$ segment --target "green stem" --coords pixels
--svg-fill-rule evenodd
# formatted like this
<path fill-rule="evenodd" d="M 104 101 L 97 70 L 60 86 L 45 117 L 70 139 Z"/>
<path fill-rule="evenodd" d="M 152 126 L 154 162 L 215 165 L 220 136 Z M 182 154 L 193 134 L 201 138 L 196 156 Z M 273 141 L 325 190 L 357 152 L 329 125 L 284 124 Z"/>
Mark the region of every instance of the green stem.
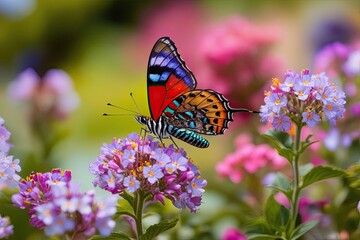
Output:
<path fill-rule="evenodd" d="M 142 216 L 144 204 L 145 197 L 143 192 L 142 191 L 138 191 L 135 195 L 135 204 L 134 211 L 136 218 L 135 218 L 137 234 L 137 239 L 140 240 L 142 237 L 143 233 L 142 220 Z"/>
<path fill-rule="evenodd" d="M 300 121 L 296 126 L 294 149 L 295 154 L 293 158 L 292 164 L 293 180 L 293 190 L 291 202 L 291 220 L 288 233 L 291 234 L 294 229 L 295 229 L 296 225 L 296 221 L 298 213 L 298 209 L 300 190 L 300 184 L 299 163 L 300 153 L 301 133 L 302 125 Z"/>

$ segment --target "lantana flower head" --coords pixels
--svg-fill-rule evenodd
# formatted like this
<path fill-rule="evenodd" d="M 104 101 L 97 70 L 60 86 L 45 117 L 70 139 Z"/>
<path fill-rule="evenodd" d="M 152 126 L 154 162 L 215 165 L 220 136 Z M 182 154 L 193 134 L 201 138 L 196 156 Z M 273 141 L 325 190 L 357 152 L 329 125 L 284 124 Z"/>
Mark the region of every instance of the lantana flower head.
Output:
<path fill-rule="evenodd" d="M 116 223 L 111 218 L 116 212 L 116 205 L 117 199 L 114 197 L 106 198 L 105 200 L 95 201 L 94 191 L 90 191 L 83 193 L 80 190 L 79 185 L 71 180 L 71 171 L 62 171 L 59 169 L 54 169 L 50 172 L 44 173 L 33 173 L 25 179 L 22 179 L 19 184 L 20 192 L 12 196 L 12 200 L 14 205 L 22 209 L 29 208 L 30 222 L 33 226 L 44 230 L 47 236 L 62 235 L 70 233 L 76 236 L 91 236 L 95 233 L 96 229 L 104 236 L 109 236 Z"/>
<path fill-rule="evenodd" d="M 276 130 L 289 131 L 291 127 L 291 121 L 296 123 L 313 127 L 317 125 L 322 119 L 328 119 L 333 127 L 339 118 L 343 118 L 345 110 L 344 106 L 346 102 L 345 99 L 345 94 L 342 89 L 329 81 L 327 76 L 323 73 L 311 75 L 309 70 L 305 69 L 299 74 L 295 72 L 291 71 L 286 72 L 285 76 L 285 80 L 282 84 L 277 78 L 273 79 L 273 84 L 270 91 L 266 92 L 264 102 L 266 104 L 261 106 L 260 111 L 261 120 L 266 123 L 271 123 Z"/>
<path fill-rule="evenodd" d="M 101 153 L 98 157 L 89 167 L 90 172 L 95 176 L 93 184 L 114 194 L 121 194 L 125 191 L 129 193 L 134 193 L 138 191 L 142 191 L 152 196 L 154 201 L 159 201 L 164 205 L 164 197 L 170 199 L 175 206 L 179 208 L 183 208 L 187 207 L 192 211 L 196 211 L 201 203 L 201 198 L 204 191 L 203 187 L 207 184 L 206 180 L 200 178 L 200 174 L 197 167 L 186 156 L 184 149 L 177 149 L 172 146 L 168 147 L 163 147 L 149 135 L 146 139 L 141 138 L 138 134 L 133 133 L 122 139 L 114 138 L 111 144 L 105 144 L 101 149 Z"/>

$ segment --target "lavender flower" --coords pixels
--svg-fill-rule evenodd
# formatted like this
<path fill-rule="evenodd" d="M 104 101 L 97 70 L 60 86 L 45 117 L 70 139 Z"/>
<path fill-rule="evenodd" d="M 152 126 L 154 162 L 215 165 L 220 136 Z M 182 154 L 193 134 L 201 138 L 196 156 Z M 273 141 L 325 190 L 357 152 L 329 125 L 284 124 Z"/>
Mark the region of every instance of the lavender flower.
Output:
<path fill-rule="evenodd" d="M 33 114 L 43 115 L 57 119 L 65 119 L 69 113 L 76 109 L 79 103 L 79 98 L 73 86 L 72 80 L 68 74 L 62 70 L 56 69 L 49 70 L 42 79 L 33 69 L 25 69 L 14 81 L 10 83 L 8 90 L 10 98 L 16 101 L 23 101 L 31 104 L 35 113 Z"/>
<path fill-rule="evenodd" d="M 13 156 L 7 154 L 9 150 L 12 146 L 8 141 L 11 135 L 9 131 L 3 126 L 5 121 L 0 117 L 0 188 L 8 186 L 9 187 L 13 188 L 17 186 L 20 179 L 20 176 L 16 173 L 21 171 L 21 168 L 19 164 L 20 161 L 18 159 L 14 159 Z"/>
<path fill-rule="evenodd" d="M 300 74 L 290 71 L 285 74 L 285 80 L 283 84 L 277 79 L 273 79 L 273 84 L 270 91 L 267 92 L 264 100 L 266 104 L 261 106 L 260 111 L 261 121 L 272 124 L 275 129 L 283 131 L 289 131 L 291 127 L 291 121 L 312 127 L 316 126 L 324 118 L 328 119 L 331 125 L 334 126 L 337 119 L 342 118 L 345 111 L 344 104 L 346 103 L 345 98 L 345 94 L 339 87 L 334 84 L 329 82 L 327 76 L 323 73 L 316 75 L 310 75 L 310 70 L 303 70 Z"/>
<path fill-rule="evenodd" d="M 141 189 L 143 191 L 151 195 L 154 201 L 159 201 L 164 204 L 164 197 L 169 198 L 177 208 L 182 208 L 188 207 L 192 211 L 196 211 L 201 203 L 201 198 L 204 191 L 203 187 L 208 183 L 205 180 L 201 179 L 197 167 L 190 162 L 183 149 L 176 149 L 172 146 L 165 148 L 160 146 L 159 142 L 155 141 L 150 136 L 146 139 L 142 139 L 138 134 L 132 133 L 124 139 L 113 139 L 112 144 L 104 144 L 98 157 L 94 162 L 89 165 L 89 170 L 95 177 L 93 184 L 114 194 L 121 194 L 125 191 L 134 193 Z"/>
<path fill-rule="evenodd" d="M 0 186 L 4 186 L 5 185 L 10 187 L 13 188 L 17 186 L 20 179 L 20 176 L 16 173 L 21 171 L 21 168 L 19 164 L 20 161 L 17 159 L 13 159 L 13 156 L 9 156 L 5 155 L 5 153 L 0 152 Z"/>
<path fill-rule="evenodd" d="M 0 214 L 0 239 L 7 237 L 12 234 L 13 234 L 13 225 L 10 225 L 10 221 L 8 217 L 2 217 Z"/>
<path fill-rule="evenodd" d="M 8 141 L 10 137 L 11 133 L 5 128 L 4 123 L 5 123 L 4 119 L 0 117 L 0 152 L 7 153 L 12 146 Z"/>
<path fill-rule="evenodd" d="M 44 230 L 47 236 L 51 236 L 56 234 L 61 235 L 70 233 L 77 235 L 91 236 L 95 233 L 96 229 L 104 236 L 109 235 L 116 224 L 111 218 L 116 211 L 116 204 L 117 200 L 114 196 L 95 203 L 95 196 L 93 190 L 83 193 L 80 190 L 79 185 L 71 181 L 71 172 L 58 169 L 54 169 L 50 172 L 44 173 L 34 173 L 25 179 L 22 179 L 19 184 L 20 192 L 12 197 L 13 204 L 22 209 L 29 208 L 30 222 L 33 226 Z"/>

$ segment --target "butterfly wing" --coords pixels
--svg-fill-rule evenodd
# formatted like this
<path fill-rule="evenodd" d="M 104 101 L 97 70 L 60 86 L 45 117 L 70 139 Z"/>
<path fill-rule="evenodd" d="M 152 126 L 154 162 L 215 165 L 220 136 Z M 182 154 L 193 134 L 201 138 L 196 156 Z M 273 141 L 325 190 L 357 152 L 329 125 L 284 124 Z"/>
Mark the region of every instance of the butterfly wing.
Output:
<path fill-rule="evenodd" d="M 149 109 L 153 120 L 158 120 L 166 107 L 175 99 L 179 96 L 191 90 L 195 89 L 196 85 L 196 79 L 192 73 L 185 64 L 185 63 L 181 58 L 174 44 L 171 39 L 167 37 L 163 37 L 157 41 L 152 50 L 149 58 L 147 78 L 148 96 Z"/>
<path fill-rule="evenodd" d="M 172 101 L 165 109 L 163 115 L 167 120 L 168 124 L 181 128 L 193 131 L 201 134 L 214 135 L 223 134 L 228 127 L 229 122 L 233 121 L 232 114 L 236 111 L 244 111 L 242 110 L 232 109 L 229 105 L 228 100 L 221 94 L 212 90 L 194 90 L 183 94 Z"/>

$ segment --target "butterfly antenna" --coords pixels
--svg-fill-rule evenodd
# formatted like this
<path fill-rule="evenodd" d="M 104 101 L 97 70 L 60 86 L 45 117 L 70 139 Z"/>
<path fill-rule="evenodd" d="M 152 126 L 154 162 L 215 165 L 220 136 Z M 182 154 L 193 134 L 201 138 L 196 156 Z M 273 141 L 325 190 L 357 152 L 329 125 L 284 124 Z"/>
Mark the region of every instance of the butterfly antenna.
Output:
<path fill-rule="evenodd" d="M 137 103 L 136 102 L 134 97 L 133 96 L 132 92 L 130 92 L 130 94 L 131 98 L 139 113 L 140 113 L 142 116 L 141 111 Z"/>
<path fill-rule="evenodd" d="M 133 116 L 136 114 L 113 114 L 103 113 L 103 116 Z"/>
<path fill-rule="evenodd" d="M 259 111 L 255 111 L 242 108 L 238 108 L 236 109 L 231 109 L 232 112 L 245 112 L 254 113 L 258 113 L 256 114 L 261 113 Z"/>
<path fill-rule="evenodd" d="M 107 105 L 112 107 L 120 109 L 131 112 L 137 115 L 141 114 L 140 113 L 132 110 L 117 106 L 110 103 L 107 103 Z"/>

